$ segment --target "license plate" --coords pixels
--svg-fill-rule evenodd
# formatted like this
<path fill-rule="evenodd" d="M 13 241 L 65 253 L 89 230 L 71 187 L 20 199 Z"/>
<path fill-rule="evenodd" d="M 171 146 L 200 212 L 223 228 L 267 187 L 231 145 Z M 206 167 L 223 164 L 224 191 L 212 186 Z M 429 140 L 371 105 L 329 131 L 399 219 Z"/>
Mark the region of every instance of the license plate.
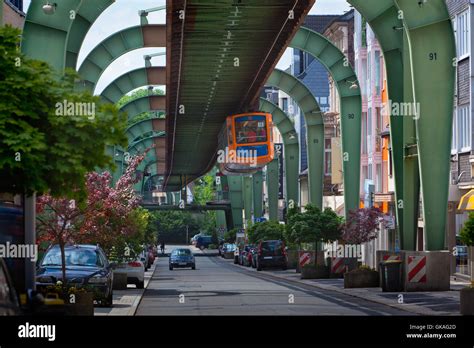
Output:
<path fill-rule="evenodd" d="M 264 257 L 265 260 L 274 258 L 270 256 L 266 256 L 268 257 Z"/>
<path fill-rule="evenodd" d="M 182 262 L 180 263 L 179 264 L 179 265 L 184 266 L 187 264 Z"/>

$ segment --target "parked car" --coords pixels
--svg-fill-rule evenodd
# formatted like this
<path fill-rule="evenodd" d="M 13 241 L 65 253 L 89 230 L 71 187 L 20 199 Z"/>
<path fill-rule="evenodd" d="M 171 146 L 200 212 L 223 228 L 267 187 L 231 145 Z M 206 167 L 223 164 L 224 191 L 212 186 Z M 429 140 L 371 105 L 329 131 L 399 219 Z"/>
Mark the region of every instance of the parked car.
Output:
<path fill-rule="evenodd" d="M 179 249 L 174 249 L 171 253 L 169 259 L 169 270 L 173 270 L 175 267 L 178 268 L 182 268 L 191 267 L 194 271 L 196 268 L 195 258 L 190 249 L 182 248 L 177 248 Z"/>
<path fill-rule="evenodd" d="M 270 240 L 266 241 L 261 241 L 258 246 L 257 250 L 256 261 L 256 265 L 257 271 L 261 271 L 265 267 L 279 267 L 285 270 L 287 269 L 287 255 L 285 245 L 283 241 L 279 240 Z"/>
<path fill-rule="evenodd" d="M 200 238 L 201 234 L 199 234 L 201 233 L 197 234 L 191 238 L 191 243 L 192 245 L 196 245 L 196 243 L 199 236 Z"/>
<path fill-rule="evenodd" d="M 145 270 L 145 266 L 144 262 L 146 262 L 144 258 L 139 256 L 136 260 L 128 262 L 118 264 L 115 268 L 116 270 L 120 270 L 120 273 L 127 273 L 127 284 L 135 284 L 138 289 L 144 289 Z"/>
<path fill-rule="evenodd" d="M 222 256 L 226 259 L 233 259 L 236 248 L 236 244 L 230 243 L 226 243 L 223 247 L 223 252 Z"/>
<path fill-rule="evenodd" d="M 113 300 L 113 275 L 112 266 L 109 262 L 103 250 L 98 245 L 71 245 L 65 247 L 66 275 L 66 283 L 75 285 L 78 289 L 84 286 L 90 286 L 94 288 L 95 298 L 100 304 L 108 307 L 112 306 Z M 60 249 L 58 245 L 52 245 L 46 252 L 37 270 L 36 285 L 38 290 L 42 289 L 45 290 L 47 286 L 54 285 L 59 281 L 64 281 L 62 274 L 62 265 Z"/>
<path fill-rule="evenodd" d="M 250 245 L 248 250 L 243 258 L 243 262 L 242 265 L 248 267 L 252 266 L 252 264 L 253 254 L 256 253 L 256 247 L 252 245 Z"/>
<path fill-rule="evenodd" d="M 244 245 L 244 246 L 241 251 L 239 248 L 238 264 L 240 265 L 244 265 L 245 259 L 246 259 L 248 254 L 253 246 L 254 245 Z"/>
<path fill-rule="evenodd" d="M 468 251 L 467 246 L 461 245 L 457 245 L 456 248 L 456 264 L 459 265 L 467 265 L 468 255 Z"/>
<path fill-rule="evenodd" d="M 0 316 L 9 316 L 20 315 L 21 311 L 19 301 L 9 273 L 6 264 L 2 258 L 0 258 Z"/>
<path fill-rule="evenodd" d="M 212 236 L 200 236 L 196 239 L 196 243 L 195 246 L 200 249 L 202 250 L 209 247 L 210 244 L 214 244 L 212 242 Z"/>

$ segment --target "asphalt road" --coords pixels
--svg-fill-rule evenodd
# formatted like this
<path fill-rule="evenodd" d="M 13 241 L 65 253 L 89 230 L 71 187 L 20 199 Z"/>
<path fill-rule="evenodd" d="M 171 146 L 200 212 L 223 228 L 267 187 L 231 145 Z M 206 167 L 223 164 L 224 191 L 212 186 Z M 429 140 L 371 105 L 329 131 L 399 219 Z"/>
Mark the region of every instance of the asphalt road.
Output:
<path fill-rule="evenodd" d="M 213 256 L 206 256 L 192 247 L 188 247 L 196 253 L 196 270 L 186 269 L 180 269 L 168 270 L 168 257 L 160 257 L 154 273 L 138 307 L 135 315 L 319 315 L 409 315 L 408 312 L 342 294 L 337 294 L 324 290 L 286 280 L 276 279 L 263 272 L 249 272 L 219 257 Z"/>

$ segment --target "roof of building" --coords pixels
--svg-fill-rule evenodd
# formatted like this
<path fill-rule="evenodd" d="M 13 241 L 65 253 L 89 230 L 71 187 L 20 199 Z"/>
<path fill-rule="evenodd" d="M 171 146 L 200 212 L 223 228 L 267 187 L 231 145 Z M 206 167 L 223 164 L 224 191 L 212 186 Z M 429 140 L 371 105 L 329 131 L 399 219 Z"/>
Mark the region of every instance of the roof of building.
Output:
<path fill-rule="evenodd" d="M 354 9 L 353 9 L 349 11 L 348 11 L 342 15 L 339 16 L 335 18 L 330 22 L 327 25 L 324 29 L 323 31 L 329 27 L 333 24 L 337 22 L 349 22 L 354 19 Z"/>

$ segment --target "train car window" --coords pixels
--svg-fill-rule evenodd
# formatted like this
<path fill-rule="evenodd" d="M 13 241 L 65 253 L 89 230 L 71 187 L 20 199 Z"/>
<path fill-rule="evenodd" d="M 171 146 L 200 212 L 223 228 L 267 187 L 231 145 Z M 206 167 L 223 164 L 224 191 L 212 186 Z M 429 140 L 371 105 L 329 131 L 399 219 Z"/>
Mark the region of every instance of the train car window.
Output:
<path fill-rule="evenodd" d="M 265 116 L 253 116 L 247 117 L 239 117 L 235 119 L 235 130 L 238 144 L 246 144 L 263 142 L 267 142 L 267 134 L 266 121 Z"/>

